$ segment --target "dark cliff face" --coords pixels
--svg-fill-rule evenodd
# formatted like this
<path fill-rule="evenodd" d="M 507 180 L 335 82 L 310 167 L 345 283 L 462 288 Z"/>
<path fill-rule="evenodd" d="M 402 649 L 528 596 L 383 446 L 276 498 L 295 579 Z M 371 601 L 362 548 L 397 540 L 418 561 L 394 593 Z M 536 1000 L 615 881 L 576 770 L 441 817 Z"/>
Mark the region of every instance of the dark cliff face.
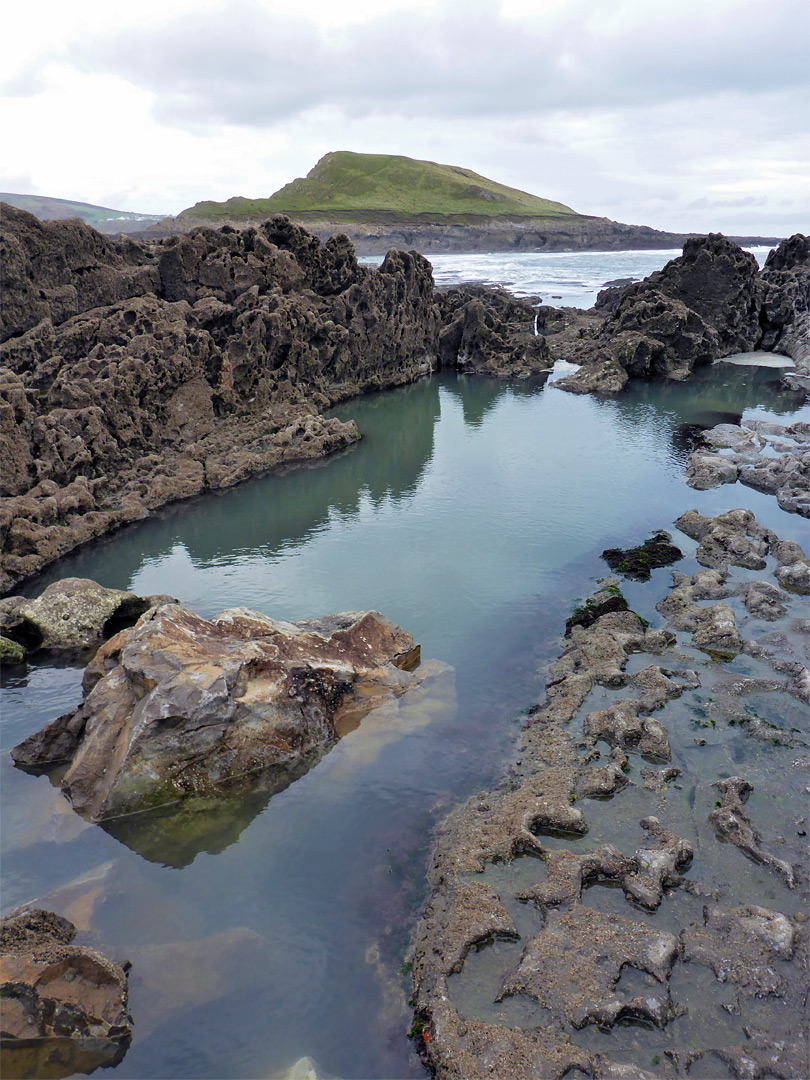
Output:
<path fill-rule="evenodd" d="M 4 269 L 0 359 L 1 476 L 3 561 L 0 591 L 86 540 L 143 516 L 162 503 L 233 483 L 280 462 L 318 456 L 351 444 L 358 437 L 355 427 L 319 416 L 321 409 L 365 391 L 412 381 L 435 366 L 439 323 L 430 264 L 417 253 L 391 252 L 378 270 L 359 266 L 350 241 L 338 236 L 325 243 L 280 216 L 255 229 L 201 230 L 149 244 L 108 240 L 77 220 L 44 223 L 22 211 L 4 207 L 0 243 Z"/>

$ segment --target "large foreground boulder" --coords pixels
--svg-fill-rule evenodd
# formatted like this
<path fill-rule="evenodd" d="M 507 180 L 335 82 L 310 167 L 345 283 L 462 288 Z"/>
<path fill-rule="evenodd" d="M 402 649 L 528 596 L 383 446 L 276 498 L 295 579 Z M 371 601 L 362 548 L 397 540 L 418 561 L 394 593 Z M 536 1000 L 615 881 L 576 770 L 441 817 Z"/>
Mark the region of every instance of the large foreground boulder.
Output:
<path fill-rule="evenodd" d="M 69 921 L 49 911 L 36 909 L 12 913 L 0 922 L 2 1030 L 2 1075 L 9 1077 L 28 1076 L 59 1077 L 91 1072 L 99 1067 L 113 1067 L 123 1058 L 131 1039 L 130 1018 L 127 1011 L 128 987 L 124 969 L 94 950 L 72 944 L 77 930 Z"/>
<path fill-rule="evenodd" d="M 410 635 L 375 612 L 351 612 L 296 624 L 280 622 L 244 608 L 229 609 L 210 621 L 177 604 L 150 609 L 133 628 L 121 632 L 102 646 L 83 676 L 84 699 L 80 706 L 21 743 L 11 752 L 16 764 L 41 771 L 68 761 L 61 788 L 78 812 L 95 821 L 174 802 L 184 797 L 244 794 L 270 769 L 298 776 L 387 695 L 399 694 L 418 681 L 419 648 Z"/>

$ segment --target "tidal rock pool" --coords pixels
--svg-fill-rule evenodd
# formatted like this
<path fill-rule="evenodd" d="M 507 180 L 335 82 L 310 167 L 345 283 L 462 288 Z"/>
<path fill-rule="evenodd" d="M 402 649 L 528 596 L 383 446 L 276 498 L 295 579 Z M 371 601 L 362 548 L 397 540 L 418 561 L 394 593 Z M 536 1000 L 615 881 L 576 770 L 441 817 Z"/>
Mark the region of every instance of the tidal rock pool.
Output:
<path fill-rule="evenodd" d="M 418 1078 L 427 1074 L 407 1035 L 413 1019 L 405 952 L 428 890 L 426 872 L 434 827 L 474 792 L 495 786 L 531 708 L 542 696 L 548 666 L 560 651 L 566 620 L 609 570 L 600 552 L 640 544 L 658 529 L 668 529 L 685 555 L 680 562 L 652 570 L 649 582 L 622 582 L 629 605 L 654 628 L 665 624 L 655 606 L 677 572 L 695 575 L 697 542 L 675 529 L 673 521 L 692 508 L 709 517 L 743 505 L 783 539 L 806 544 L 806 521 L 779 508 L 774 497 L 736 483 L 705 491 L 687 488 L 684 472 L 696 431 L 749 416 L 788 424 L 810 416 L 802 395 L 783 390 L 778 371 L 719 363 L 681 384 L 644 383 L 610 399 L 578 397 L 528 381 L 515 386 L 447 374 L 346 404 L 337 415 L 356 420 L 364 440 L 335 459 L 246 482 L 237 488 L 164 510 L 63 561 L 28 587 L 32 597 L 57 578 L 76 575 L 143 596 L 170 593 L 206 619 L 229 607 L 246 606 L 274 619 L 298 621 L 328 612 L 378 610 L 414 636 L 428 668 L 418 688 L 370 713 L 312 769 L 281 792 L 272 786 L 205 808 L 198 821 L 188 807 L 90 824 L 73 812 L 59 791 L 60 775 L 33 777 L 13 768 L 7 750 L 80 702 L 82 668 L 56 663 L 3 674 L 1 740 L 3 909 L 35 900 L 75 924 L 78 943 L 131 963 L 129 998 L 134 1038 L 121 1064 L 94 1073 L 119 1077 L 277 1077 L 308 1056 L 326 1076 Z M 703 716 L 683 702 L 671 735 L 673 759 L 698 756 L 702 786 L 677 792 L 685 816 L 691 799 L 723 801 L 710 787 L 731 754 L 756 786 L 747 806 L 755 821 L 773 799 L 799 800 L 799 791 L 779 785 L 780 759 L 771 742 L 739 737 L 719 748 L 710 705 Z M 453 990 L 475 1015 L 489 1008 L 506 973 L 515 969 L 523 945 L 498 940 L 479 954 Z M 634 838 L 650 806 L 632 797 L 625 803 L 593 803 Z M 764 691 L 743 703 L 767 725 L 802 726 Z M 638 1028 L 622 1028 L 627 1061 L 662 1055 L 659 1036 L 639 1044 Z M 535 1015 L 517 992 L 497 1006 L 512 1025 L 532 1024 Z M 756 889 L 746 902 L 768 907 L 782 886 L 757 866 Z M 486 872 L 494 889 L 500 873 L 527 878 L 509 885 L 512 896 L 531 883 L 525 860 Z M 645 974 L 637 971 L 622 989 L 630 1000 L 646 993 Z M 732 660 L 734 673 L 756 675 L 756 659 Z M 591 812 L 594 823 L 583 851 L 600 842 L 600 816 Z M 582 1052 L 599 1043 L 598 1029 L 589 1030 Z M 741 852 L 727 844 L 730 875 Z M 623 694 L 605 690 L 604 709 Z M 688 908 L 699 902 L 686 893 L 677 902 Z M 521 904 L 514 919 L 535 917 Z"/>

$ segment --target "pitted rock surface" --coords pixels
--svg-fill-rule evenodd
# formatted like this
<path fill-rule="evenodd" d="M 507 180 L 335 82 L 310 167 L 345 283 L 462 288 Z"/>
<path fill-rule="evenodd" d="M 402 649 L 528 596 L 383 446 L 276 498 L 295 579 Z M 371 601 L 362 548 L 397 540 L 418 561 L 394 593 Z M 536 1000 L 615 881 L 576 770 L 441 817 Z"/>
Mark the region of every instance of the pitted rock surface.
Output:
<path fill-rule="evenodd" d="M 435 368 L 439 325 L 430 264 L 416 253 L 390 252 L 379 269 L 360 267 L 345 236 L 324 243 L 281 216 L 248 230 L 200 228 L 182 236 L 146 243 L 104 238 L 80 222 L 41 222 L 27 213 L 6 207 L 2 221 L 4 270 L 0 365 L 2 484 L 0 591 L 4 591 L 79 544 L 142 517 L 165 502 L 232 485 L 257 472 L 285 463 L 319 457 L 354 444 L 358 437 L 356 426 L 320 416 L 325 407 L 363 392 L 409 382 Z"/>
<path fill-rule="evenodd" d="M 126 624 L 132 624 L 149 608 L 158 603 L 171 602 L 169 597 L 141 597 L 131 592 L 106 588 L 89 579 L 65 578 L 51 584 L 37 598 L 11 597 L 0 600 L 0 625 L 5 635 L 31 648 L 39 648 L 56 652 L 80 652 L 91 649 Z"/>
<path fill-rule="evenodd" d="M 614 393 L 622 389 L 630 378 L 666 377 L 672 379 L 686 379 L 695 367 L 735 353 L 763 349 L 789 353 L 804 370 L 808 353 L 806 319 L 810 303 L 810 261 L 807 238 L 799 234 L 783 242 L 771 255 L 761 273 L 753 256 L 719 233 L 687 240 L 682 255 L 641 282 L 625 286 L 601 298 L 601 310 L 608 312 L 600 328 L 584 333 L 582 340 L 566 358 L 582 365 L 576 373 L 557 382 L 556 387 L 578 393 Z"/>
<path fill-rule="evenodd" d="M 576 1029 L 589 1024 L 611 1025 L 628 1016 L 642 1019 L 662 1027 L 674 1014 L 666 982 L 678 952 L 678 939 L 671 934 L 654 930 L 634 921 L 614 915 L 606 915 L 578 904 L 568 911 L 549 911 L 543 930 L 527 944 L 517 968 L 504 979 L 499 998 L 526 993 L 555 1015 L 559 1013 Z M 659 991 L 627 1000 L 613 992 L 625 964 L 649 973 L 662 986 Z"/>
<path fill-rule="evenodd" d="M 657 606 L 670 625 L 647 628 L 631 610 L 613 610 L 568 628 L 561 655 L 549 665 L 545 699 L 530 711 L 507 777 L 494 790 L 480 793 L 450 814 L 440 829 L 429 874 L 430 896 L 411 947 L 419 1052 L 438 1077 L 570 1077 L 626 1078 L 685 1077 L 713 1068 L 739 1079 L 804 1075 L 809 1066 L 806 1042 L 785 1019 L 808 995 L 808 917 L 795 906 L 809 902 L 807 874 L 788 857 L 806 849 L 806 817 L 796 818 L 794 835 L 759 834 L 745 808 L 749 782 L 732 776 L 708 788 L 691 755 L 728 732 L 728 743 L 769 738 L 775 747 L 805 747 L 784 765 L 800 775 L 810 762 L 803 739 L 746 711 L 750 695 L 777 694 L 804 702 L 810 680 L 797 649 L 796 599 L 768 580 L 768 566 L 802 566 L 803 552 L 762 528 L 750 512 L 738 510 L 711 519 L 690 511 L 682 520 L 713 564 L 691 576 L 673 572 L 673 588 Z M 728 611 L 734 615 L 733 653 L 740 648 L 772 669 L 772 675 L 740 676 L 717 649 L 696 657 L 691 638 L 703 631 L 717 647 Z M 766 907 L 750 901 L 744 884 L 752 863 L 781 891 L 783 903 Z M 684 1002 L 682 987 L 708 977 L 730 989 Z M 632 1065 L 625 1037 L 610 1035 L 617 1024 L 639 1025 Z M 701 1014 L 710 1008 L 728 1011 L 739 1039 Z M 748 1023 L 746 1001 L 777 1001 L 778 1017 L 760 1012 Z M 486 963 L 469 945 L 501 941 Z M 643 840 L 628 834 L 628 812 L 643 830 Z M 640 768 L 646 755 L 668 762 L 660 768 Z M 695 809 L 686 812 L 684 798 L 690 787 L 695 793 Z M 734 569 L 756 561 L 757 578 Z M 587 1030 L 600 1028 L 599 1051 Z M 647 1043 L 644 1030 L 667 1032 Z M 632 654 L 641 652 L 656 658 L 645 664 Z M 591 696 L 604 707 L 588 709 Z"/>

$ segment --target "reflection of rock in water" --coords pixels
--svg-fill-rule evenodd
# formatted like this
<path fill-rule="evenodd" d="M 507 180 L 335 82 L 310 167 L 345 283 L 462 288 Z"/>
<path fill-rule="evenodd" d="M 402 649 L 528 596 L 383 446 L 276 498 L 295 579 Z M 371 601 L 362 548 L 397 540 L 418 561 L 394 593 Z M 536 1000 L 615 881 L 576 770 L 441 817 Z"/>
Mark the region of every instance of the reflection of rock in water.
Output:
<path fill-rule="evenodd" d="M 465 423 L 476 427 L 481 425 L 486 415 L 490 412 L 504 392 L 504 386 L 497 381 L 467 376 L 460 376 L 451 383 L 446 383 L 446 388 L 461 405 Z M 532 388 L 536 390 L 537 380 L 532 380 Z"/>
<path fill-rule="evenodd" d="M 306 773 L 318 760 L 314 757 L 302 763 L 298 769 L 271 769 L 256 777 L 256 789 L 244 795 L 227 798 L 194 798 L 162 807 L 101 822 L 101 827 L 114 838 L 149 861 L 166 866 L 180 868 L 191 864 L 200 853 L 216 854 L 236 843 L 244 830 L 264 809 L 272 798 Z"/>

